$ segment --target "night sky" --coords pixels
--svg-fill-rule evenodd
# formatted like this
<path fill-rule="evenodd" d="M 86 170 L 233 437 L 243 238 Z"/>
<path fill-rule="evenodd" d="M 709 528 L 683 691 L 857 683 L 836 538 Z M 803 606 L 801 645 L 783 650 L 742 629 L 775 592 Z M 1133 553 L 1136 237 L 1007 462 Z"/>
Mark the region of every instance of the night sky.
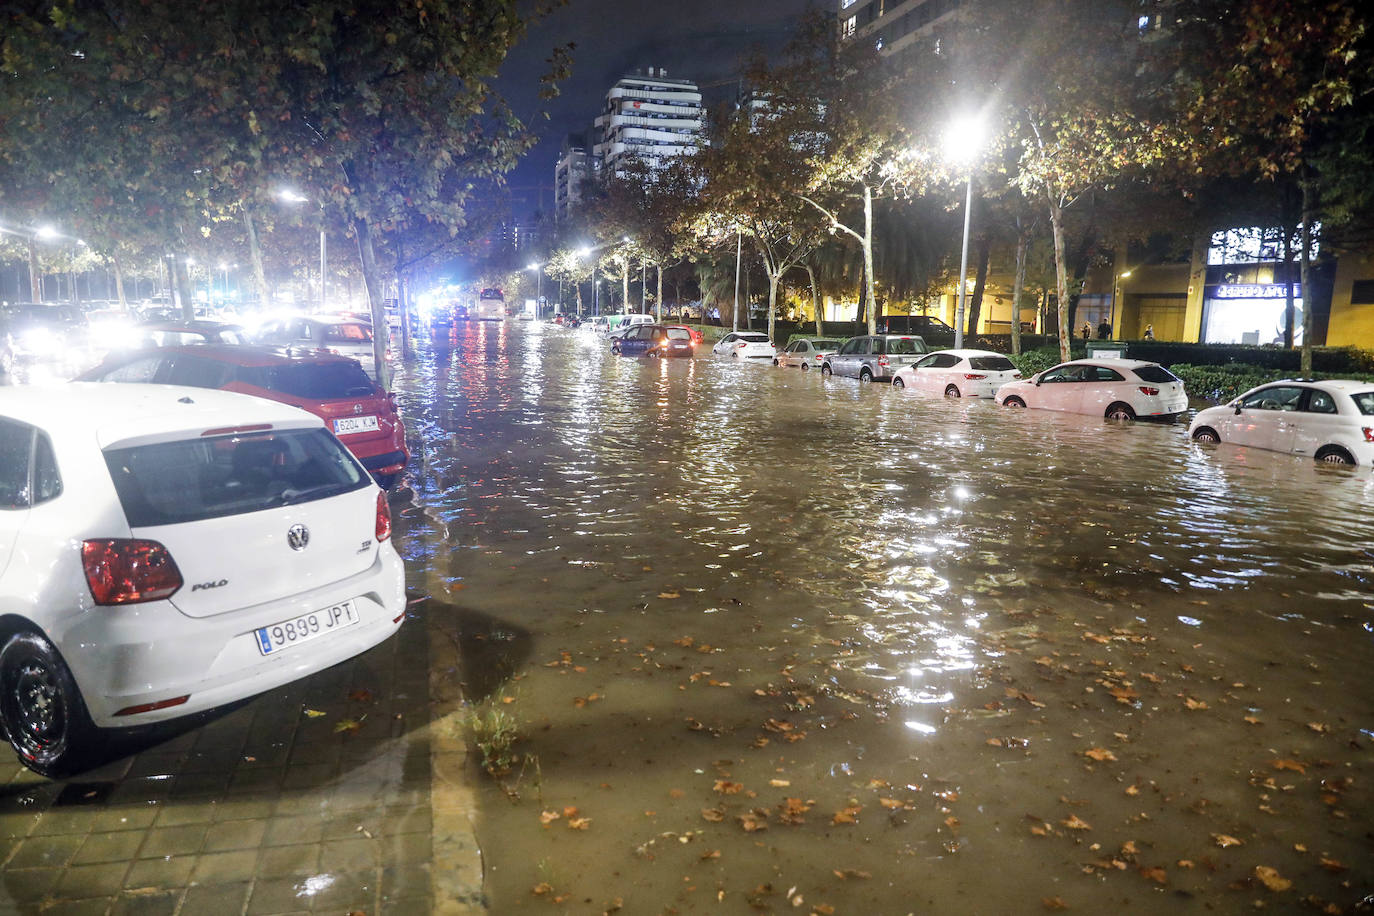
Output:
<path fill-rule="evenodd" d="M 498 85 L 517 113 L 535 128 L 541 142 L 510 177 L 516 218 L 525 218 L 540 206 L 538 187 L 543 187 L 543 208 L 552 209 L 553 168 L 565 134 L 590 128 L 608 89 L 621 75 L 650 66 L 667 68 L 669 78 L 693 79 L 700 84 L 737 79 L 743 61 L 755 46 L 776 53 L 789 38 L 799 16 L 813 3 L 803 0 L 572 0 L 530 31 L 528 38 L 513 50 Z M 561 86 L 561 96 L 549 104 L 550 120 L 530 117 L 538 108 L 536 80 L 552 47 L 573 41 L 573 76 Z M 708 103 L 734 95 L 734 84 L 702 89 Z M 835 4 L 827 1 L 820 8 L 829 9 Z"/>

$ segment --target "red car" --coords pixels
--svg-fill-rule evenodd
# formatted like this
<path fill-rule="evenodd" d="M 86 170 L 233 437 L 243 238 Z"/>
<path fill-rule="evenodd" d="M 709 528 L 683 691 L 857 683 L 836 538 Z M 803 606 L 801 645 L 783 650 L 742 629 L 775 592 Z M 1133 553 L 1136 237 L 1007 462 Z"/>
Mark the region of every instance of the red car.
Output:
<path fill-rule="evenodd" d="M 249 394 L 296 406 L 321 417 L 384 489 L 391 485 L 409 460 L 405 431 L 393 395 L 387 393 L 368 376 L 355 359 L 319 351 L 303 352 L 265 347 L 211 344 L 173 346 L 116 355 L 78 377 L 80 381 L 140 382 L 222 389 Z"/>

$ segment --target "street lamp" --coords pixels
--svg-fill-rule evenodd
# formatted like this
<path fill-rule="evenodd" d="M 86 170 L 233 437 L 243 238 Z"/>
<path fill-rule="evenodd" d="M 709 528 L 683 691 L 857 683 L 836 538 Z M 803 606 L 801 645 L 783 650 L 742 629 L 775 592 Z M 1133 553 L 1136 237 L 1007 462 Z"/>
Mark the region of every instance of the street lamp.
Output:
<path fill-rule="evenodd" d="M 981 118 L 967 117 L 952 123 L 945 136 L 945 157 L 951 162 L 968 168 L 959 283 L 959 291 L 955 327 L 955 349 L 963 348 L 966 304 L 966 284 L 971 210 L 973 173 L 972 162 L 981 151 L 985 130 Z"/>
<path fill-rule="evenodd" d="M 327 295 L 326 262 L 327 246 L 323 202 L 319 203 L 320 213 L 319 251 L 321 293 L 320 302 L 322 311 L 327 307 Z M 278 198 L 288 203 L 300 203 L 309 202 L 308 198 L 291 189 L 282 189 L 277 192 Z"/>

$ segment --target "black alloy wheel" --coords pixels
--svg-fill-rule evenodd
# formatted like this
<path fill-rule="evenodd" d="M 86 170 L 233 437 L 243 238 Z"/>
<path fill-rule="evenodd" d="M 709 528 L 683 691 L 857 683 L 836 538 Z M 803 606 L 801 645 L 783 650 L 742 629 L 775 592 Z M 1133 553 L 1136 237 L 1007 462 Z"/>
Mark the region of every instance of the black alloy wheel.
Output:
<path fill-rule="evenodd" d="M 873 376 L 870 370 L 865 368 L 860 372 L 859 380 L 864 383 L 869 383 L 873 381 Z"/>
<path fill-rule="evenodd" d="M 946 388 L 944 393 L 946 398 L 960 398 L 961 394 L 959 390 L 956 386 L 951 384 Z"/>
<path fill-rule="evenodd" d="M 1351 466 L 1356 464 L 1354 458 L 1345 450 L 1337 446 L 1329 446 L 1318 451 L 1315 457 L 1318 461 L 1329 464 Z"/>
<path fill-rule="evenodd" d="M 1106 419 L 1117 421 L 1134 421 L 1136 414 L 1129 405 L 1119 402 L 1110 405 L 1105 414 Z"/>
<path fill-rule="evenodd" d="M 1213 429 L 1209 427 L 1200 427 L 1194 432 L 1192 437 L 1194 441 L 1207 444 L 1218 444 L 1220 441 L 1219 434 Z"/>
<path fill-rule="evenodd" d="M 65 775 L 79 768 L 94 728 L 69 670 L 53 646 L 39 634 L 21 631 L 10 637 L 0 652 L 0 722 L 12 746 L 24 764 L 40 774 L 53 777 Z"/>
<path fill-rule="evenodd" d="M 1014 408 L 1026 408 L 1026 403 L 1020 397 L 1014 396 L 1009 396 L 1004 399 L 1003 406 Z"/>

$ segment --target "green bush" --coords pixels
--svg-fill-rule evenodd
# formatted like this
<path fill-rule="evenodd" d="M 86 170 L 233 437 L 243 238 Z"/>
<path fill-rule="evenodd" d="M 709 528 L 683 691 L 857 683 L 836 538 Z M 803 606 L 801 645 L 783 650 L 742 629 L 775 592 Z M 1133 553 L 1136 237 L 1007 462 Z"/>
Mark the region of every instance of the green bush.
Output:
<path fill-rule="evenodd" d="M 1190 396 L 1221 403 L 1228 401 L 1250 389 L 1267 383 L 1293 377 L 1296 373 L 1236 363 L 1221 366 L 1180 364 L 1171 365 L 1169 370 L 1182 379 Z M 1374 382 L 1374 374 L 1366 372 L 1314 372 L 1313 377 L 1319 379 L 1340 378 Z"/>

